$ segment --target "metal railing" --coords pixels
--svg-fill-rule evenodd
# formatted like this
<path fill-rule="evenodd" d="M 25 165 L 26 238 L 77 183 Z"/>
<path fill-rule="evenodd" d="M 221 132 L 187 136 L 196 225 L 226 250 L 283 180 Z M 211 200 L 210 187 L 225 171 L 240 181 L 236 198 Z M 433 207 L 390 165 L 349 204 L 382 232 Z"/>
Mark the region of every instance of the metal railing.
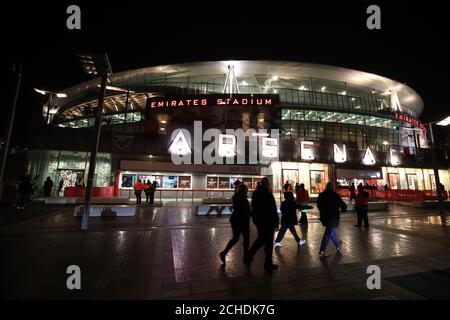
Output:
<path fill-rule="evenodd" d="M 205 200 L 217 199 L 219 201 L 223 199 L 231 199 L 234 193 L 234 189 L 156 189 L 154 197 L 155 201 L 163 202 L 161 201 L 177 202 L 189 202 L 192 204 L 195 202 L 201 202 Z M 128 198 L 130 202 L 135 198 L 134 189 L 121 189 L 119 192 L 119 196 Z M 283 193 L 285 191 L 281 189 L 272 190 L 275 200 L 279 203 L 284 200 Z M 251 199 L 254 189 L 249 189 L 248 194 L 248 198 Z M 313 198 L 318 195 L 312 194 L 310 196 Z M 145 199 L 145 195 L 143 191 L 142 198 Z"/>

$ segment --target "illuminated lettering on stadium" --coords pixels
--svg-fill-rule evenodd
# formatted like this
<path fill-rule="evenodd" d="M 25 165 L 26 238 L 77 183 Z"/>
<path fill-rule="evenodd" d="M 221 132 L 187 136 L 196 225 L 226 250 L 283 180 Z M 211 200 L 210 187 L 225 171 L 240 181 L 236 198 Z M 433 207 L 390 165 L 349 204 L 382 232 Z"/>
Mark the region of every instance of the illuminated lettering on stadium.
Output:
<path fill-rule="evenodd" d="M 221 106 L 262 106 L 266 107 L 275 106 L 279 101 L 278 95 L 267 95 L 259 94 L 247 95 L 243 94 L 225 95 L 218 95 L 212 94 L 210 95 L 194 96 L 163 98 L 150 98 L 148 105 L 149 109 L 177 107 L 198 107 Z"/>
<path fill-rule="evenodd" d="M 413 125 L 419 128 L 425 132 L 427 132 L 427 131 L 426 127 L 417 120 L 413 118 L 402 114 L 396 113 L 395 115 L 396 119 L 400 120 Z"/>

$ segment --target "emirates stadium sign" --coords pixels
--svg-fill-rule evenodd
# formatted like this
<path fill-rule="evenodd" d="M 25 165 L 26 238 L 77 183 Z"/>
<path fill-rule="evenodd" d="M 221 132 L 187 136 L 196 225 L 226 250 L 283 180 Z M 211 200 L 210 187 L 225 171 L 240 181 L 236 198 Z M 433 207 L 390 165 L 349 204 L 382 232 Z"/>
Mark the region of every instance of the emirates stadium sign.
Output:
<path fill-rule="evenodd" d="M 395 115 L 396 119 L 400 120 L 407 123 L 411 124 L 419 128 L 425 132 L 426 134 L 427 130 L 426 127 L 419 121 L 413 118 L 402 114 L 396 113 Z"/>
<path fill-rule="evenodd" d="M 171 108 L 193 107 L 204 108 L 202 107 L 221 106 L 255 106 L 268 107 L 277 105 L 279 102 L 279 95 L 255 94 L 223 94 L 221 95 L 211 94 L 209 95 L 195 95 L 179 97 L 166 97 L 150 98 L 148 101 L 148 109 Z"/>

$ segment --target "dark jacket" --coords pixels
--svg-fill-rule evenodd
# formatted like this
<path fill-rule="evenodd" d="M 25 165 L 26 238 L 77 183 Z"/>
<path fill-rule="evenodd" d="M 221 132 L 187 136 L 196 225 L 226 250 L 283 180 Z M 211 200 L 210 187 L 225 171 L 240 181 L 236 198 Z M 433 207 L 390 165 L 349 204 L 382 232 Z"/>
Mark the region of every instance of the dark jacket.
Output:
<path fill-rule="evenodd" d="M 239 224 L 249 224 L 251 213 L 250 205 L 246 196 L 240 196 L 239 194 L 235 194 L 232 199 L 233 203 L 233 211 L 230 218 L 230 221 L 233 225 L 234 223 Z"/>
<path fill-rule="evenodd" d="M 327 189 L 319 194 L 317 201 L 317 205 L 320 212 L 320 220 L 323 226 L 330 227 L 339 227 L 340 212 L 340 208 L 344 213 L 348 207 L 345 203 L 337 193 L 331 190 Z"/>
<path fill-rule="evenodd" d="M 18 188 L 18 193 L 21 194 L 33 193 L 33 188 L 32 186 L 30 177 L 29 177 L 26 176 L 21 178 Z"/>
<path fill-rule="evenodd" d="M 351 185 L 349 188 L 350 194 L 352 195 L 356 195 L 356 193 L 355 186 Z"/>
<path fill-rule="evenodd" d="M 49 191 L 53 188 L 53 181 L 51 180 L 46 180 L 44 184 L 43 189 Z"/>
<path fill-rule="evenodd" d="M 282 202 L 280 209 L 282 214 L 281 219 L 281 225 L 285 226 L 289 226 L 297 224 L 296 204 L 295 201 L 292 201 L 286 200 Z"/>
<path fill-rule="evenodd" d="M 279 227 L 279 220 L 276 203 L 273 194 L 266 188 L 260 185 L 254 192 L 252 198 L 252 215 L 253 223 L 259 228 L 265 228 L 270 229 Z"/>
<path fill-rule="evenodd" d="M 356 208 L 360 207 L 364 208 L 368 208 L 368 205 L 369 193 L 363 190 L 360 190 L 357 195 L 355 201 L 355 206 Z"/>
<path fill-rule="evenodd" d="M 145 184 L 146 189 L 145 187 L 144 191 L 146 195 L 147 194 L 149 195 L 153 193 L 154 193 L 156 188 L 155 188 L 154 184 Z"/>

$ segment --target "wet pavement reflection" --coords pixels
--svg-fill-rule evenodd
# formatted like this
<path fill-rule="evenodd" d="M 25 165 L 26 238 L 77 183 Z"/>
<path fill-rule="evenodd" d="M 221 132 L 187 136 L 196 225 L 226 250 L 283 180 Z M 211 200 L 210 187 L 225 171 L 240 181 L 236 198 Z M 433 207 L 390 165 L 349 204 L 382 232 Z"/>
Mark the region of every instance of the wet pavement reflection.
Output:
<path fill-rule="evenodd" d="M 271 298 L 308 297 L 315 295 L 302 296 L 308 287 L 294 286 L 296 282 L 311 281 L 311 291 L 318 286 L 351 286 L 352 277 L 365 277 L 363 266 L 370 264 L 384 263 L 402 268 L 444 265 L 450 263 L 449 216 L 441 216 L 436 212 L 404 206 L 392 206 L 390 211 L 369 212 L 370 230 L 354 227 L 356 218 L 354 213 L 343 213 L 338 234 L 343 243 L 341 252 L 337 253 L 331 242 L 327 250 L 329 257 L 321 259 L 318 254 L 324 229 L 318 220 L 318 212 L 314 209 L 309 215 L 309 228 L 296 226 L 297 231 L 306 244 L 299 247 L 290 232 L 286 233 L 281 247 L 274 249 L 274 263 L 279 264 L 279 270 L 269 277 L 263 270 L 264 250 L 258 252 L 250 269 L 243 264 L 242 237 L 227 255 L 225 266 L 218 256 L 232 235 L 228 217 L 199 217 L 195 215 L 195 206 L 153 207 L 140 206 L 134 218 L 90 218 L 90 230 L 82 234 L 79 230 L 80 218 L 74 218 L 72 209 L 23 224 L 0 229 L 0 255 L 2 263 L 1 297 L 18 298 L 124 298 L 131 299 L 263 297 Z M 80 292 L 70 292 L 65 288 L 66 266 L 76 264 L 81 267 L 84 278 L 84 289 Z M 350 297 L 360 297 L 357 287 L 341 288 Z M 399 296 L 415 298 L 400 290 L 390 288 Z M 255 240 L 256 229 L 251 225 L 251 243 Z M 434 256 L 438 262 L 421 261 Z"/>

